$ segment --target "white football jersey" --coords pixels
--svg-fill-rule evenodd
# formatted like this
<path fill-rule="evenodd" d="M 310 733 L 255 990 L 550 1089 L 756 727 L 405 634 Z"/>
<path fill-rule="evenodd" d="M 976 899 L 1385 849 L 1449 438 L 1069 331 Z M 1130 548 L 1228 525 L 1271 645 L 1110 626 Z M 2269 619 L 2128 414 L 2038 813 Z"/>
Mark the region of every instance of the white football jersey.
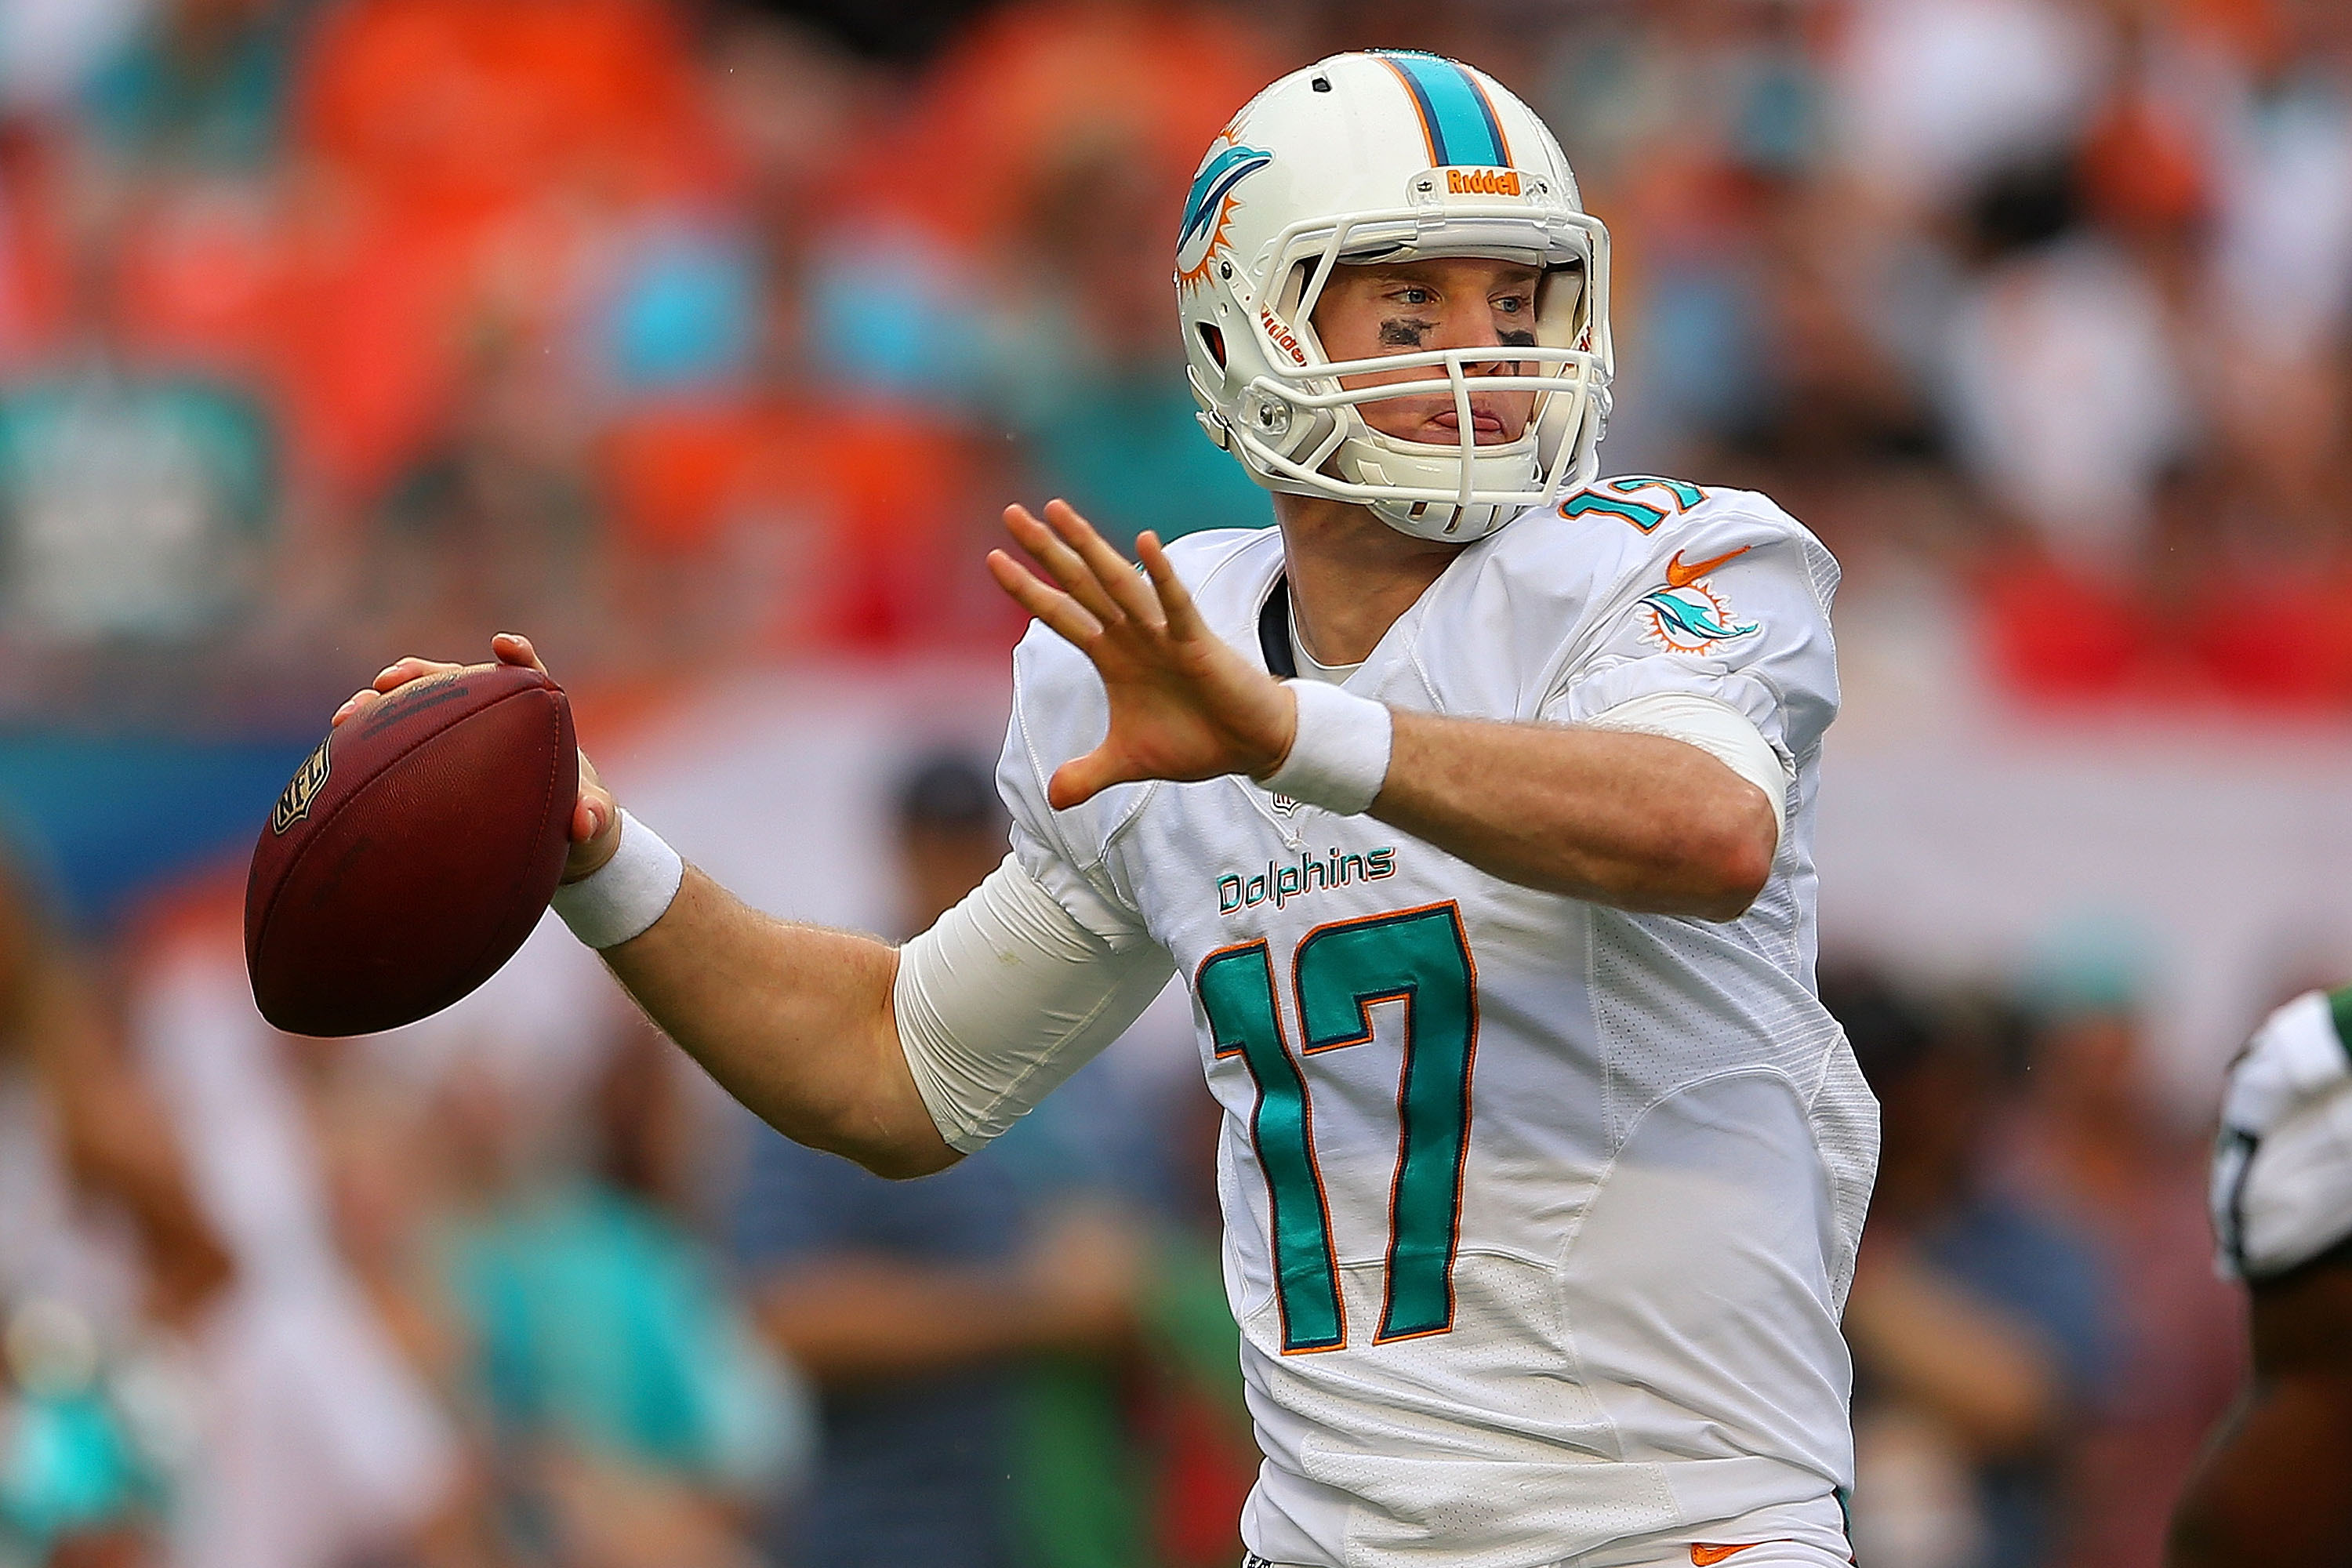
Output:
<path fill-rule="evenodd" d="M 2352 1237 L 2352 989 L 2306 993 L 2272 1013 L 2230 1068 L 2212 1166 L 2210 1197 L 2219 1271 L 2225 1277 L 2261 1280 L 2297 1267 Z"/>
<path fill-rule="evenodd" d="M 1828 612 L 1838 569 L 1818 541 L 1763 496 L 1638 476 L 1604 482 L 1466 547 L 1345 684 L 1397 708 L 1517 722 L 1581 721 L 1649 692 L 1700 692 L 1744 712 L 1789 765 L 1788 824 L 1769 882 L 1748 913 L 1728 923 L 1626 912 L 1507 883 L 1368 816 L 1342 817 L 1270 795 L 1244 777 L 1118 786 L 1066 813 L 1045 805 L 1045 779 L 1106 733 L 1106 692 L 1085 658 L 1039 626 L 1017 649 L 1014 715 L 1000 776 L 1023 865 L 1088 926 L 1150 937 L 1191 983 L 1204 1070 L 1224 1111 L 1219 1164 L 1228 1286 L 1264 1466 L 1242 1524 L 1250 1549 L 1278 1564 L 1528 1568 L 1644 1542 L 1799 1539 L 1846 1554 L 1839 1493 L 1851 1483 L 1850 1364 L 1838 1323 L 1876 1158 L 1876 1108 L 1837 1026 L 1815 999 L 1812 826 L 1821 739 L 1838 705 Z M 1213 627 L 1255 661 L 1284 561 L 1278 531 L 1196 534 L 1169 551 Z"/>

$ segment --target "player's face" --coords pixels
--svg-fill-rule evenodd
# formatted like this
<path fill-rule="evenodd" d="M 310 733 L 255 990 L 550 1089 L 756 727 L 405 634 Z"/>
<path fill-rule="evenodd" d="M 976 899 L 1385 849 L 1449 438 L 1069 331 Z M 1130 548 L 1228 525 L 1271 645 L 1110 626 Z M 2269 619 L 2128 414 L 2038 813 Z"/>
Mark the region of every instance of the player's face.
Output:
<path fill-rule="evenodd" d="M 1404 263 L 1337 267 L 1314 309 L 1313 324 L 1329 360 L 1343 361 L 1441 349 L 1534 346 L 1538 268 L 1507 260 L 1451 257 Z M 1357 405 L 1367 426 L 1397 439 L 1450 446 L 1461 442 L 1458 408 L 1451 394 L 1374 400 Z M 1534 392 L 1474 393 L 1471 401 L 1475 444 L 1501 444 L 1518 439 L 1533 413 Z M 1423 366 L 1340 378 L 1348 389 L 1442 377 L 1444 368 Z M 1465 367 L 1472 376 L 1518 373 L 1517 362 L 1495 361 Z"/>

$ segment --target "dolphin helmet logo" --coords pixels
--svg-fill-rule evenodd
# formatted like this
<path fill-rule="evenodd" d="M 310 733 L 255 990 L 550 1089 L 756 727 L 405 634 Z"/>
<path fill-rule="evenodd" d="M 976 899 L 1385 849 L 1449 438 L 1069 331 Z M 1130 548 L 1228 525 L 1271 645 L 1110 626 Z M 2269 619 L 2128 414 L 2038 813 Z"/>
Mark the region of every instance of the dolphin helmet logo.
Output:
<path fill-rule="evenodd" d="M 1242 180 L 1274 162 L 1272 153 L 1235 142 L 1215 147 L 1195 175 L 1187 197 L 1177 248 L 1178 280 L 1188 285 L 1205 280 L 1209 257 L 1224 233 L 1235 189 Z"/>

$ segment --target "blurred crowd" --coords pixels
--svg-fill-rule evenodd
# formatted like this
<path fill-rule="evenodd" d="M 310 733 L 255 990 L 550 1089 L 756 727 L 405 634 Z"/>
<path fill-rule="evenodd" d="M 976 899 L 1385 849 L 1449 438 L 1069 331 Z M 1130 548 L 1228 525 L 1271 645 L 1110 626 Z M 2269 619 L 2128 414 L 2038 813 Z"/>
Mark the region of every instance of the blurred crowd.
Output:
<path fill-rule="evenodd" d="M 1256 87 L 1330 48 L 1405 44 L 1484 65 L 1549 118 L 1615 241 L 1621 380 L 1604 466 L 1767 489 L 1841 554 L 1856 625 L 1960 628 L 1933 679 L 2065 710 L 2344 715 L 2352 689 L 2352 9 L 2334 0 L 0 0 L 0 732 L 303 736 L 394 653 L 479 658 L 492 629 L 527 630 L 573 690 L 613 710 L 734 666 L 856 657 L 1000 662 L 1019 625 L 979 566 L 1004 500 L 1065 494 L 1117 536 L 1268 523 L 1267 501 L 1195 427 L 1169 305 L 1174 216 L 1202 147 Z M 1217 1260 L 1209 1117 L 1179 1000 L 1003 1143 L 936 1182 L 892 1187 L 751 1127 L 612 997 L 566 1013 L 560 1064 L 481 1038 L 431 1050 L 288 1041 L 257 1024 L 239 973 L 232 889 L 181 889 L 94 928 L 59 916 L 39 865 L 9 873 L 0 921 L 0 1566 L 722 1565 L 1225 1568 L 1254 1466 Z M 2147 1096 L 2133 978 L 2090 968 L 2009 994 L 1921 994 L 1834 966 L 1824 984 L 1886 1109 L 1886 1158 L 1853 1297 L 1862 1557 L 1929 1568 L 2157 1563 L 2164 1504 L 2239 1375 L 2238 1304 L 2207 1268 L 2199 1138 Z M 916 931 L 1003 852 L 985 761 L 944 752 L 869 782 L 896 812 L 888 905 Z"/>
<path fill-rule="evenodd" d="M 1859 1560 L 1955 1568 L 2160 1562 L 2171 1503 L 2244 1374 L 2241 1300 L 2213 1275 L 2202 1195 L 2209 1141 L 2157 1103 L 2140 1059 L 2141 1026 L 2127 970 L 2079 963 L 2038 978 L 2015 995 L 1907 994 L 1877 974 L 1833 968 L 1823 975 L 1823 999 L 1841 1018 L 1882 1107 L 1883 1156 L 1844 1325 L 1854 1358 L 1857 1478 L 1851 1521 Z"/>
<path fill-rule="evenodd" d="M 1010 623 L 974 563 L 1005 497 L 1066 493 L 1118 535 L 1265 522 L 1265 501 L 1192 427 L 1168 302 L 1171 217 L 1201 147 L 1258 84 L 1328 47 L 1402 41 L 1486 63 L 1551 119 L 1617 244 L 1622 373 L 1610 467 L 1766 485 L 1850 560 L 1857 588 L 1969 626 L 1969 658 L 2000 685 L 2041 700 L 2342 709 L 2352 697 L 2345 503 L 2352 234 L 2352 17 L 2327 0 L 1489 0 L 1470 4 L 1070 0 L 828 5 L 811 0 L 9 0 L 0 26 L 0 715 L 153 718 L 226 727 L 289 722 L 395 647 L 473 648 L 488 626 L 525 625 L 573 682 L 647 679 L 720 659 L 821 650 L 1001 649 Z"/>

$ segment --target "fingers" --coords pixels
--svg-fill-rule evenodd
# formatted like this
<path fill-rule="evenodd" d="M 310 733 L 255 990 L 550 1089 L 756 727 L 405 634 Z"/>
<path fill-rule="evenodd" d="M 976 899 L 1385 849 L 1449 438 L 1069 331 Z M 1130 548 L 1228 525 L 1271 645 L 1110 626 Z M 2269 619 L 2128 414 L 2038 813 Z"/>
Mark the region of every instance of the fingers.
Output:
<path fill-rule="evenodd" d="M 380 693 L 387 693 L 404 684 L 432 676 L 456 672 L 465 668 L 458 664 L 428 660 L 411 656 L 401 658 L 381 670 L 371 683 L 373 689 Z"/>
<path fill-rule="evenodd" d="M 457 672 L 465 666 L 409 656 L 400 658 L 378 672 L 368 687 L 345 701 L 331 718 L 331 728 L 336 728 L 373 706 L 381 697 L 419 679 Z M 530 640 L 520 634 L 497 633 L 490 641 L 495 658 L 500 663 L 529 668 L 545 676 L 549 673 Z"/>
<path fill-rule="evenodd" d="M 1192 640 L 1210 635 L 1208 626 L 1175 571 L 1155 533 L 1147 531 L 1138 537 L 1138 552 L 1165 616 L 1169 635 L 1181 640 Z"/>
<path fill-rule="evenodd" d="M 573 808 L 567 833 L 571 843 L 562 879 L 565 884 L 576 882 L 596 872 L 611 860 L 620 845 L 619 807 L 609 794 L 592 784 L 584 784 Z"/>
<path fill-rule="evenodd" d="M 570 826 L 570 837 L 574 844 L 587 844 L 603 833 L 617 819 L 618 808 L 614 798 L 589 777 L 583 776 Z"/>
<path fill-rule="evenodd" d="M 531 668 L 543 676 L 549 673 L 529 638 L 520 634 L 502 632 L 492 637 L 491 645 L 494 656 L 499 662 Z"/>
<path fill-rule="evenodd" d="M 1003 551 L 991 553 L 990 569 L 1008 594 L 1066 639 L 1082 647 L 1096 635 L 1128 622 L 1160 635 L 1193 641 L 1212 634 L 1155 533 L 1139 535 L 1138 552 L 1143 570 L 1140 574 L 1065 500 L 1048 502 L 1042 521 L 1019 505 L 1008 507 L 1003 516 L 1008 531 L 1064 590 L 1059 594 Z"/>
<path fill-rule="evenodd" d="M 349 720 L 364 712 L 388 693 L 409 682 L 433 675 L 460 670 L 461 666 L 407 656 L 386 667 L 375 676 L 370 685 L 348 699 L 331 717 L 331 729 L 339 728 Z"/>
<path fill-rule="evenodd" d="M 584 751 L 578 752 L 579 789 L 567 831 L 572 847 L 568 853 L 562 880 L 568 885 L 593 874 L 612 859 L 619 846 L 620 808 L 613 794 L 604 786 L 597 770 Z"/>
<path fill-rule="evenodd" d="M 578 791 L 571 827 L 571 838 L 576 844 L 587 844 L 617 820 L 619 810 L 615 797 L 603 785 L 600 774 L 584 751 L 577 751 Z"/>
<path fill-rule="evenodd" d="M 1074 646 L 1084 648 L 1104 631 L 1103 624 L 1068 595 L 1058 592 L 1002 550 L 994 550 L 986 558 L 990 571 L 1001 587 L 1028 612 Z"/>
<path fill-rule="evenodd" d="M 1105 627 L 1127 619 L 1127 615 L 1087 562 L 1056 530 L 1048 527 L 1024 508 L 1017 505 L 1007 508 L 1003 517 L 1008 531 L 1085 610 Z"/>
<path fill-rule="evenodd" d="M 1060 538 L 1077 553 L 1090 572 L 1126 614 L 1155 628 L 1165 626 L 1166 617 L 1157 595 L 1133 569 L 1133 563 L 1122 557 L 1066 500 L 1057 500 L 1048 503 L 1045 516 Z"/>
<path fill-rule="evenodd" d="M 379 672 L 371 684 L 374 690 L 384 693 L 415 680 L 431 676 L 455 672 L 466 668 L 457 663 L 430 660 L 411 656 L 400 658 Z M 491 637 L 491 650 L 498 662 L 531 668 L 543 675 L 549 672 L 529 638 L 520 634 L 500 632 Z"/>
<path fill-rule="evenodd" d="M 1048 804 L 1055 810 L 1068 810 L 1090 799 L 1105 789 L 1141 776 L 1114 764 L 1101 748 L 1060 766 L 1048 781 L 1047 793 Z"/>

